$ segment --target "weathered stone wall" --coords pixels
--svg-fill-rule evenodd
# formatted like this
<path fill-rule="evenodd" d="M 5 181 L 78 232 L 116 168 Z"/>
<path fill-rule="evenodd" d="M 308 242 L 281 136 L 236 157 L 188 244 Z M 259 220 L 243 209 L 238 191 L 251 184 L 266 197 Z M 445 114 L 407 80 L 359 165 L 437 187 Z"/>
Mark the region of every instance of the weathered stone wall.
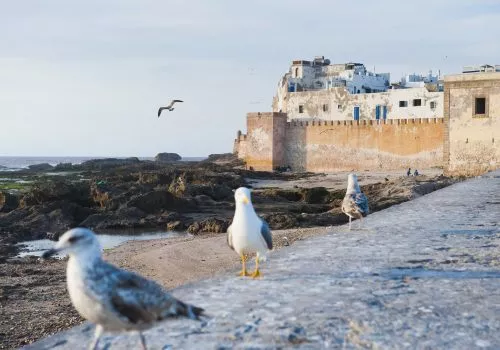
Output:
<path fill-rule="evenodd" d="M 445 136 L 444 153 L 445 173 L 452 175 L 478 175 L 490 170 L 500 168 L 500 73 L 478 73 L 476 74 L 462 74 L 445 77 L 445 120 L 447 131 Z M 486 97 L 486 113 L 482 115 L 475 115 L 475 97 Z"/>
<path fill-rule="evenodd" d="M 442 160 L 444 129 L 443 119 L 409 119 L 411 120 L 363 121 L 359 123 L 350 121 L 305 123 L 293 122 L 287 124 L 287 134 L 285 148 L 285 165 L 291 166 L 293 170 L 300 171 L 324 172 L 346 170 L 368 170 L 385 169 L 426 168 L 442 165 Z"/>
<path fill-rule="evenodd" d="M 279 166 L 289 166 L 295 171 L 305 171 L 322 172 L 347 170 L 404 169 L 408 167 L 417 168 L 426 168 L 434 166 L 442 166 L 443 154 L 444 125 L 443 118 L 376 121 L 360 121 L 287 122 L 287 116 L 283 113 L 248 113 L 247 118 L 247 136 L 238 134 L 234 149 L 240 158 L 246 160 L 247 166 L 257 170 L 272 170 Z"/>

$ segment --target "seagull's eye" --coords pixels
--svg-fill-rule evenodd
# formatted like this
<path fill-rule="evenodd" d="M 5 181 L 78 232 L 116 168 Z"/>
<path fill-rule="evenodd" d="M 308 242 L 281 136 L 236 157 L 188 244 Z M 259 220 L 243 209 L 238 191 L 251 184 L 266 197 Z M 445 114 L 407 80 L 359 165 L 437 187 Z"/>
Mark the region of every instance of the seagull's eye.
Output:
<path fill-rule="evenodd" d="M 74 243 L 81 239 L 83 237 L 81 236 L 72 236 L 74 237 L 70 237 L 68 240 L 69 243 Z"/>

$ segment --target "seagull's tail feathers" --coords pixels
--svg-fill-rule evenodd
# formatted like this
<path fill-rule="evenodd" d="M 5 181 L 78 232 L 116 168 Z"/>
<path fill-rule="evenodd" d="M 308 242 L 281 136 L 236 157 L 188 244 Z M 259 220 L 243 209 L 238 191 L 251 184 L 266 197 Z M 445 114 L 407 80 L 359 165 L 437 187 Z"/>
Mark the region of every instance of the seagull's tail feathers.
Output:
<path fill-rule="evenodd" d="M 193 305 L 187 304 L 181 301 L 177 300 L 175 311 L 176 316 L 181 316 L 189 318 L 195 320 L 199 320 L 200 318 L 199 317 L 204 314 L 204 309 Z"/>

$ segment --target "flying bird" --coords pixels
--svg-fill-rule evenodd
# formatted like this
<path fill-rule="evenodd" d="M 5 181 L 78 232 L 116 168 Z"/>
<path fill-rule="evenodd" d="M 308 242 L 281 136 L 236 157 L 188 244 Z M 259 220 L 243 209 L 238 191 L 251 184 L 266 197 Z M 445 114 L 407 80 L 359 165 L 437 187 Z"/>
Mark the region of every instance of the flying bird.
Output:
<path fill-rule="evenodd" d="M 250 189 L 241 187 L 236 190 L 234 195 L 236 205 L 234 217 L 232 223 L 227 230 L 227 242 L 230 248 L 239 254 L 242 262 L 242 270 L 239 276 L 250 276 L 254 278 L 261 276 L 259 269 L 259 260 L 266 255 L 267 251 L 273 248 L 272 236 L 268 224 L 257 215 L 251 201 Z M 246 255 L 256 253 L 255 264 L 255 271 L 250 275 L 246 269 Z"/>
<path fill-rule="evenodd" d="M 170 110 L 168 111 L 172 111 L 174 110 L 173 105 L 177 102 L 184 102 L 181 100 L 175 99 L 171 101 L 169 105 L 162 107 L 159 108 L 158 113 L 158 119 L 160 116 L 161 112 L 165 109 Z"/>
<path fill-rule="evenodd" d="M 48 250 L 43 254 L 43 258 L 47 258 L 59 252 L 68 253 L 69 257 L 67 268 L 67 286 L 71 301 L 76 309 L 83 317 L 96 325 L 94 338 L 90 345 L 90 349 L 96 349 L 103 332 L 108 331 L 114 332 L 121 331 L 138 331 L 142 347 L 146 350 L 146 341 L 142 332 L 160 321 L 181 316 L 196 320 L 205 311 L 201 308 L 186 304 L 170 295 L 162 286 L 137 274 L 120 269 L 104 261 L 101 256 L 101 248 L 97 238 L 93 232 L 84 228 L 75 228 L 68 231 L 61 236 L 53 249 Z"/>
<path fill-rule="evenodd" d="M 369 214 L 368 201 L 366 197 L 361 191 L 358 183 L 356 174 L 348 174 L 348 180 L 347 191 L 342 203 L 342 210 L 349 218 L 349 230 L 351 230 L 351 222 L 352 218 L 361 219 Z"/>

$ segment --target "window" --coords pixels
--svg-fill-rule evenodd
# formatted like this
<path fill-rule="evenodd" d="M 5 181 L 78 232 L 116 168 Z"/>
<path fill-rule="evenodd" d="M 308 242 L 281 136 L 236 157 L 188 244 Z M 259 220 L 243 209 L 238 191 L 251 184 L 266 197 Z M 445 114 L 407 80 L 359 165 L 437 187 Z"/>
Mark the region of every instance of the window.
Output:
<path fill-rule="evenodd" d="M 328 104 L 323 104 L 323 111 L 326 112 L 328 111 Z"/>
<path fill-rule="evenodd" d="M 299 105 L 299 113 L 303 113 L 303 105 Z"/>
<path fill-rule="evenodd" d="M 295 68 L 295 77 L 298 77 L 299 73 L 299 68 Z"/>
<path fill-rule="evenodd" d="M 437 105 L 437 102 L 433 101 L 430 102 L 430 107 L 431 109 L 435 109 Z"/>
<path fill-rule="evenodd" d="M 414 99 L 413 102 L 413 106 L 421 106 L 422 104 L 422 100 L 420 99 Z"/>
<path fill-rule="evenodd" d="M 342 109 L 342 105 L 339 104 L 337 108 L 339 110 L 341 110 Z"/>
<path fill-rule="evenodd" d="M 486 113 L 486 98 L 484 97 L 476 97 L 475 100 L 475 106 L 474 111 L 475 109 L 475 115 L 485 115 Z"/>
<path fill-rule="evenodd" d="M 399 101 L 399 107 L 407 107 L 408 105 L 408 101 Z"/>

